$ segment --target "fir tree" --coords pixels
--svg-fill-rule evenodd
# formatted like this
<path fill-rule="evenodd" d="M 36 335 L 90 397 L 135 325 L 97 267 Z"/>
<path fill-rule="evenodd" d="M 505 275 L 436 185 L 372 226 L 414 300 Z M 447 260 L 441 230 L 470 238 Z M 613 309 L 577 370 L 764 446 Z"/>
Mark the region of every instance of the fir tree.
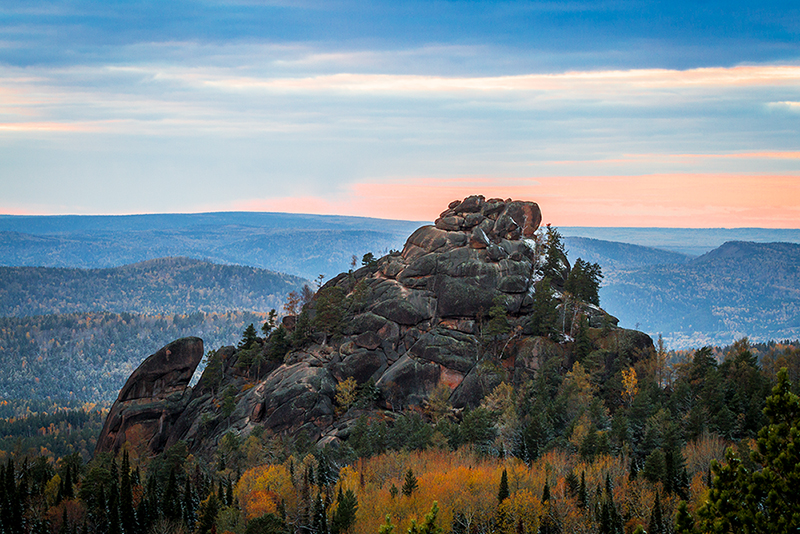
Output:
<path fill-rule="evenodd" d="M 509 497 L 510 493 L 509 489 L 508 480 L 507 470 L 503 469 L 500 483 L 498 491 L 498 501 L 501 505 L 503 501 Z"/>
<path fill-rule="evenodd" d="M 343 493 L 340 486 L 337 498 L 337 507 L 331 519 L 331 534 L 340 534 L 348 532 L 355 521 L 356 512 L 358 508 L 358 502 L 354 492 L 350 488 Z"/>
<path fill-rule="evenodd" d="M 406 472 L 404 483 L 401 489 L 403 495 L 407 496 L 407 497 L 412 495 L 412 493 L 418 489 L 418 482 L 416 478 L 413 473 L 412 469 L 410 469 Z"/>
<path fill-rule="evenodd" d="M 258 337 L 253 323 L 250 323 L 246 328 L 243 333 L 242 339 L 239 343 L 237 348 L 241 350 L 245 350 L 250 349 L 256 346 L 258 341 Z"/>
<path fill-rule="evenodd" d="M 651 514 L 647 532 L 650 534 L 664 534 L 663 518 L 659 492 L 656 492 L 655 502 Z"/>

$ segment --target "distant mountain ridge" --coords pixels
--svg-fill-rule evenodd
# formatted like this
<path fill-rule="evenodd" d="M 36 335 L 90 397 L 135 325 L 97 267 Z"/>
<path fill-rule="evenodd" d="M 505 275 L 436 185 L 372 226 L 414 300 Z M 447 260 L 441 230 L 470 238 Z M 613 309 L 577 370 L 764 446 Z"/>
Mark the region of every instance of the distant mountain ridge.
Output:
<path fill-rule="evenodd" d="M 329 277 L 349 268 L 353 254 L 359 259 L 367 252 L 379 253 L 401 248 L 407 235 L 424 223 L 356 217 L 246 212 L 221 212 L 194 214 L 164 214 L 117 216 L 0 216 L 0 264 L 10 266 L 76 267 L 85 268 L 114 267 L 156 258 L 183 256 L 217 263 L 247 265 L 313 279 L 320 274 Z"/>

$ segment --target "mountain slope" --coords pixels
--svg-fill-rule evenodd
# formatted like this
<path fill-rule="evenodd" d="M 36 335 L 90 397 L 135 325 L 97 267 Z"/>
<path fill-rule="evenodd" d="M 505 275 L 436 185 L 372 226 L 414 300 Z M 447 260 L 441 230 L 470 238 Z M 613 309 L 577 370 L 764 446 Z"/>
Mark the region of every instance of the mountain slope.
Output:
<path fill-rule="evenodd" d="M 756 341 L 800 337 L 800 245 L 789 243 L 728 242 L 713 251 L 683 264 L 650 266 L 613 272 L 606 279 L 600 293 L 604 307 L 621 319 L 621 324 L 633 326 L 638 324 L 641 329 L 652 334 L 661 333 L 673 349 L 709 343 L 726 344 L 745 335 Z"/>
<path fill-rule="evenodd" d="M 565 237 L 564 241 L 568 257 L 572 263 L 578 258 L 594 263 L 599 263 L 606 273 L 612 270 L 629 269 L 650 265 L 684 263 L 692 258 L 684 254 L 643 246 L 604 240 L 580 237 Z"/>

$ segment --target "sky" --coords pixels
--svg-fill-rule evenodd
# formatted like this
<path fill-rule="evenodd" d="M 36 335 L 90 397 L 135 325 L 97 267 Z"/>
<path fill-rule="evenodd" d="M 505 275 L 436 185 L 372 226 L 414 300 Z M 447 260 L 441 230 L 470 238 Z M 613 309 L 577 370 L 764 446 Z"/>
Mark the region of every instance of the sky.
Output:
<path fill-rule="evenodd" d="M 0 214 L 107 214 L 260 211 L 353 215 L 431 221 L 453 200 L 473 194 L 538 201 L 546 222 L 562 226 L 727 227 L 800 228 L 800 4 L 796 1 L 569 1 L 549 2 L 282 0 L 67 1 L 5 0 L 0 4 Z"/>

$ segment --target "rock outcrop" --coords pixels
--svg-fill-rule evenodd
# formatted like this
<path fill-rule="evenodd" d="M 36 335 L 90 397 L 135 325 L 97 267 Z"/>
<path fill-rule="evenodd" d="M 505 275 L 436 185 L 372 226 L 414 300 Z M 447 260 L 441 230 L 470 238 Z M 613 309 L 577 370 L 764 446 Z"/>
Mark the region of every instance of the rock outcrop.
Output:
<path fill-rule="evenodd" d="M 646 334 L 617 328 L 615 319 L 596 306 L 565 297 L 560 291 L 570 269 L 565 256 L 558 258 L 559 271 L 550 275 L 552 291 L 542 283 L 545 255 L 539 226 L 543 217 L 536 203 L 473 196 L 451 203 L 432 226 L 423 226 L 410 236 L 401 252 L 394 252 L 355 271 L 340 274 L 324 285 L 301 315 L 284 318 L 284 331 L 306 330 L 282 361 L 264 363 L 256 370 L 244 370 L 237 364 L 242 353 L 230 347 L 216 351 L 223 363 L 223 383 L 212 386 L 205 375 L 187 398 L 181 397 L 182 412 L 164 412 L 163 425 L 147 427 L 151 450 L 185 440 L 196 454 L 211 451 L 225 431 L 246 434 L 259 424 L 275 432 L 304 432 L 312 439 L 326 443 L 345 438 L 356 412 L 337 413 L 335 398 L 337 385 L 351 377 L 360 385 L 371 384 L 376 396 L 367 408 L 388 420 L 407 407 L 424 407 L 434 389 L 446 386 L 453 409 L 475 406 L 502 381 L 520 384 L 532 378 L 546 361 L 555 360 L 556 367 L 566 371 L 572 366 L 574 337 L 583 324 L 594 348 L 609 347 L 634 360 L 636 351 L 653 345 Z M 134 412 L 114 406 L 97 450 L 118 446 Z M 220 391 L 237 391 L 233 412 L 221 415 Z M 147 387 L 127 384 L 117 404 L 124 401 L 128 390 L 146 391 Z M 487 328 L 492 318 L 504 326 L 498 334 Z M 546 333 L 541 328 L 542 316 L 554 322 Z M 263 354 L 271 352 L 273 341 L 262 341 Z"/>
<path fill-rule="evenodd" d="M 96 446 L 96 452 L 117 452 L 126 440 L 134 441 L 139 445 L 145 446 L 150 453 L 160 452 L 166 443 L 175 420 L 183 413 L 189 398 L 188 384 L 203 356 L 203 341 L 195 336 L 174 341 L 147 358 L 128 379 L 108 415 Z"/>

